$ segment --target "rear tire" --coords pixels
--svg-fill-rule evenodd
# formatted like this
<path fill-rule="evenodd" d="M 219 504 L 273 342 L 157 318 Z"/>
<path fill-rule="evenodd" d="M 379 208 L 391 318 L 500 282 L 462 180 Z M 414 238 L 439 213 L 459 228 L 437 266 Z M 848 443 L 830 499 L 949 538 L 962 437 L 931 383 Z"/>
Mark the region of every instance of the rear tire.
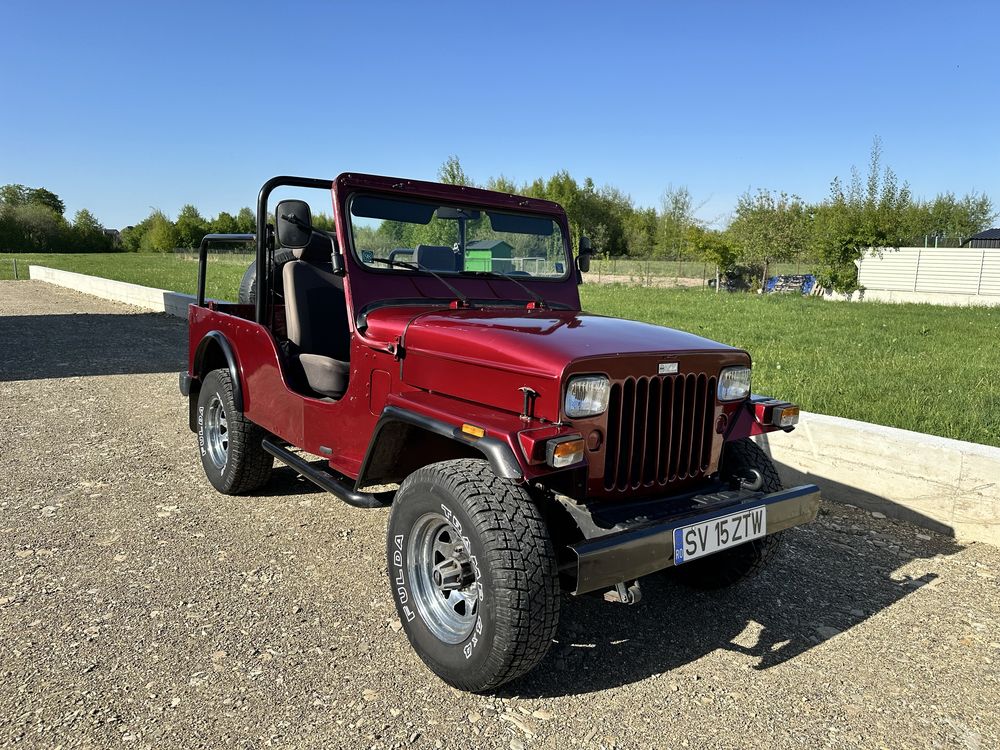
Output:
<path fill-rule="evenodd" d="M 243 304 L 254 304 L 256 297 L 257 276 L 256 259 L 250 263 L 243 276 L 239 286 L 238 301 Z M 282 295 L 282 269 L 284 264 L 295 259 L 293 252 L 282 247 L 274 252 L 274 279 L 275 293 Z"/>
<path fill-rule="evenodd" d="M 428 667 L 452 687 L 475 692 L 489 691 L 526 673 L 543 658 L 557 629 L 560 598 L 558 571 L 553 544 L 538 508 L 522 486 L 496 476 L 485 460 L 465 459 L 442 462 L 417 470 L 403 482 L 395 498 L 388 525 L 387 564 L 397 612 L 413 648 Z"/>
<path fill-rule="evenodd" d="M 266 432 L 249 420 L 236 408 L 231 377 L 227 369 L 215 369 L 204 378 L 198 397 L 197 428 L 199 452 L 206 475 L 213 486 L 222 494 L 239 495 L 258 489 L 268 481 L 273 467 L 273 457 L 262 449 L 262 442 Z"/>
<path fill-rule="evenodd" d="M 779 550 L 782 536 L 779 532 L 670 569 L 676 580 L 692 588 L 708 590 L 725 588 L 757 574 Z M 722 475 L 726 478 L 760 479 L 760 491 L 767 493 L 779 491 L 783 486 L 772 461 L 750 437 L 725 444 L 722 466 Z"/>

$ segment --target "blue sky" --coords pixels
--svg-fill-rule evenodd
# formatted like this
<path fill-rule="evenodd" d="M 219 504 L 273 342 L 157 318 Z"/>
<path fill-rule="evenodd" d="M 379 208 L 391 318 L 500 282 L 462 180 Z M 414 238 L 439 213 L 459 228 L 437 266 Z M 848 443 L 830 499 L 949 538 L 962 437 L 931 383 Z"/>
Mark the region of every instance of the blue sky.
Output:
<path fill-rule="evenodd" d="M 884 159 L 918 196 L 983 190 L 1000 203 L 1000 61 L 995 45 L 1000 9 L 996 2 L 660 3 L 241 3 L 41 3 L 5 3 L 0 51 L 0 181 L 48 187 L 66 200 L 69 213 L 87 206 L 109 227 L 134 223 L 156 206 L 172 214 L 191 201 L 209 215 L 251 204 L 262 181 L 279 172 L 329 178 L 348 170 L 431 179 L 448 154 L 458 154 L 469 176 L 481 181 L 500 172 L 520 182 L 567 168 L 574 176 L 616 185 L 643 205 L 656 205 L 667 184 L 688 186 L 707 220 L 724 220 L 741 192 L 758 187 L 787 190 L 812 201 L 825 197 L 831 178 L 865 165 L 874 136 L 882 138 Z"/>

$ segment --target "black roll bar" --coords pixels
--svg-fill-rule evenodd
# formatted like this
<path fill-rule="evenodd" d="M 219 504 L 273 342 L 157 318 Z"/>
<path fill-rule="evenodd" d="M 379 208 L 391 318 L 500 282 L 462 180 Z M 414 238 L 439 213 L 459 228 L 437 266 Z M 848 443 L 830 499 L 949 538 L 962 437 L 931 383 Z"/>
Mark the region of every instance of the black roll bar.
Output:
<path fill-rule="evenodd" d="M 208 245 L 213 242 L 233 243 L 250 242 L 255 240 L 256 235 L 250 233 L 240 234 L 208 234 L 203 237 L 199 247 L 199 259 L 197 293 L 197 306 L 204 306 L 205 302 L 206 270 Z"/>
<path fill-rule="evenodd" d="M 256 243 L 257 257 L 256 266 L 257 270 L 255 319 L 258 324 L 267 324 L 267 303 L 270 298 L 272 280 L 270 264 L 268 258 L 267 204 L 269 196 L 275 188 L 284 186 L 322 189 L 331 190 L 334 180 L 289 176 L 277 176 L 265 181 L 258 195 L 256 220 L 257 224 Z"/>

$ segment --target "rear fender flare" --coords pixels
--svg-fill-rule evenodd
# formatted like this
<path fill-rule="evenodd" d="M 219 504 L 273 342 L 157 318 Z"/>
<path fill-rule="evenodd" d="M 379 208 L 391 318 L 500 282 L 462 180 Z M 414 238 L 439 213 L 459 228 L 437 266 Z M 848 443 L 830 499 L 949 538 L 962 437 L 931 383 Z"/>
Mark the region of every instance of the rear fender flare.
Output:
<path fill-rule="evenodd" d="M 195 397 L 200 386 L 200 382 L 209 371 L 222 365 L 222 359 L 229 371 L 233 387 L 233 395 L 236 408 L 240 411 L 244 411 L 244 404 L 242 384 L 239 365 L 232 347 L 223 333 L 217 330 L 207 332 L 199 343 L 194 356 L 192 375 L 197 379 L 192 385 L 192 397 Z"/>

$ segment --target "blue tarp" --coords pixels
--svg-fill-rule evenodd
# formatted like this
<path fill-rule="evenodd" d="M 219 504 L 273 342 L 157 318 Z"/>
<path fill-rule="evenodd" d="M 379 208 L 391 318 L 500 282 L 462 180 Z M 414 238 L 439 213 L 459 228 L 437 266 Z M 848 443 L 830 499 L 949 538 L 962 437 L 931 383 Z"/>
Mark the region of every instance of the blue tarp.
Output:
<path fill-rule="evenodd" d="M 764 293 L 797 292 L 803 295 L 807 295 L 811 293 L 816 284 L 816 277 L 812 274 L 805 274 L 801 275 L 781 275 L 768 278 L 763 289 Z"/>

